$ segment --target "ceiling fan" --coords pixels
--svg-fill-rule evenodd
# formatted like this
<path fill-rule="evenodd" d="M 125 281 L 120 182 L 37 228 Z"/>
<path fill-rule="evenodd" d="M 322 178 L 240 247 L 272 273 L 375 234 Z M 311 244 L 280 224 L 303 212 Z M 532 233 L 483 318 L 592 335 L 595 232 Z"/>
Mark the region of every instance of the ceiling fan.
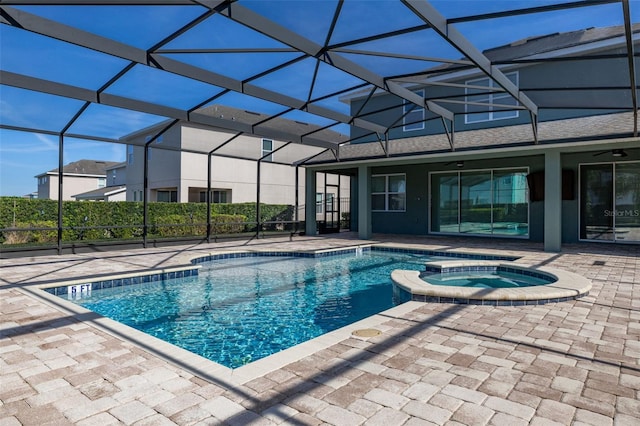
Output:
<path fill-rule="evenodd" d="M 612 150 L 608 150 L 596 153 L 592 156 L 599 156 L 610 152 L 613 157 L 626 157 L 629 155 L 622 149 L 614 149 Z"/>
<path fill-rule="evenodd" d="M 456 160 L 458 161 L 452 161 L 444 164 L 446 165 L 444 166 L 448 166 L 454 164 L 459 168 L 463 168 L 464 166 L 464 161 L 460 160 Z"/>

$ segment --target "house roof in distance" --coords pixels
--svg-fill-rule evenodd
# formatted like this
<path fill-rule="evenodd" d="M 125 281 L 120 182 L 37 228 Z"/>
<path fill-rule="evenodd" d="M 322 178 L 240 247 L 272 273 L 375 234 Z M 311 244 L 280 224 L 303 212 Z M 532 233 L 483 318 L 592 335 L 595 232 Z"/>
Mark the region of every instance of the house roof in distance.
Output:
<path fill-rule="evenodd" d="M 315 138 L 338 144 L 347 140 L 348 136 L 329 129 L 324 129 L 322 126 L 297 120 L 292 120 L 277 116 L 272 116 L 265 114 L 218 104 L 214 104 L 197 110 L 195 112 L 210 116 L 229 119 L 254 126 L 277 130 L 282 132 L 300 136 L 312 134 Z"/>
<path fill-rule="evenodd" d="M 82 159 L 74 162 L 69 163 L 63 166 L 63 173 L 66 174 L 80 175 L 97 176 L 106 176 L 106 169 L 120 163 L 118 162 L 86 159 Z M 60 168 L 56 168 L 36 176 L 42 176 L 46 174 L 57 174 Z"/>
<path fill-rule="evenodd" d="M 122 185 L 120 186 L 113 186 L 100 188 L 82 193 L 71 196 L 77 199 L 101 199 L 105 197 L 105 196 L 109 196 L 114 195 L 126 191 L 126 185 Z"/>

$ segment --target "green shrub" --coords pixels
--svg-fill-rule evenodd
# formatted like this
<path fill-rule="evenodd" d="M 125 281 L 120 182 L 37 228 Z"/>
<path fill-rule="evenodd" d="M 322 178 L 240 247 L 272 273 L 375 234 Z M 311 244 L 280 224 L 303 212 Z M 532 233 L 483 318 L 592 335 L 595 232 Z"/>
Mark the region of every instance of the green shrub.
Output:
<path fill-rule="evenodd" d="M 38 244 L 45 243 L 52 243 L 57 242 L 57 223 L 50 221 L 42 221 L 38 222 L 25 223 L 21 222 L 16 222 L 13 228 L 25 229 L 24 230 L 6 231 L 4 234 L 5 244 L 23 244 L 34 243 Z M 37 229 L 39 228 L 54 228 L 52 229 Z"/>
<path fill-rule="evenodd" d="M 240 233 L 245 231 L 246 227 L 247 217 L 242 215 L 213 214 L 211 220 L 212 224 L 212 228 L 211 232 L 216 235 L 225 234 Z"/>
<path fill-rule="evenodd" d="M 143 202 L 105 202 L 63 201 L 63 242 L 139 238 L 143 235 Z M 206 235 L 207 207 L 205 203 L 148 203 L 148 211 L 149 235 L 163 237 Z M 0 229 L 37 224 L 48 223 L 52 228 L 57 228 L 58 212 L 58 200 L 30 199 L 15 197 L 0 197 Z M 212 204 L 212 234 L 225 234 L 245 232 L 252 228 L 240 222 L 256 222 L 256 203 L 240 203 L 238 204 Z M 37 239 L 43 242 L 57 242 L 57 232 L 32 235 L 28 231 L 0 232 L 0 242 L 7 244 L 15 244 L 26 239 L 33 243 Z M 261 221 L 290 221 L 293 217 L 293 206 L 260 204 Z M 167 227 L 166 224 L 178 224 L 183 226 Z"/>

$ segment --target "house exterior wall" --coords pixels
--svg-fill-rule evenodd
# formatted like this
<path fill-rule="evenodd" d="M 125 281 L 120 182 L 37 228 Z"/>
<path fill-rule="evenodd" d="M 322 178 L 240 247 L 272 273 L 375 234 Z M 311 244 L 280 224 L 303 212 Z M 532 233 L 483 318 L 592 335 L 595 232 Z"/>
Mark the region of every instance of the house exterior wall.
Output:
<path fill-rule="evenodd" d="M 628 89 L 614 90 L 566 91 L 559 96 L 557 90 L 551 98 L 547 92 L 526 89 L 540 89 L 546 87 L 590 87 L 622 86 L 629 84 L 628 63 L 627 58 L 615 58 L 590 61 L 581 60 L 556 62 L 518 66 L 500 67 L 504 74 L 517 72 L 518 86 L 523 89 L 534 103 L 545 105 L 539 114 L 538 121 L 548 121 L 617 112 L 620 107 L 632 108 L 631 94 Z M 455 128 L 456 132 L 531 123 L 531 118 L 527 110 L 519 110 L 518 117 L 472 123 L 465 123 L 465 105 L 451 104 L 441 104 L 455 113 Z M 361 113 L 365 114 L 369 111 L 396 107 L 367 117 L 375 121 L 379 120 L 387 126 L 391 126 L 403 112 L 403 106 L 398 97 L 386 96 L 374 96 Z M 400 121 L 389 132 L 389 139 L 397 139 L 427 135 L 440 134 L 445 131 L 442 122 L 439 118 L 428 120 L 435 116 L 426 110 L 426 121 L 423 129 L 405 131 Z M 465 99 L 465 89 L 440 86 L 428 86 L 425 90 L 427 99 L 437 99 L 443 97 L 458 96 L 461 101 Z M 464 84 L 471 80 L 482 78 L 483 74 L 472 74 L 459 72 L 446 79 L 442 77 L 437 80 L 460 84 Z M 360 138 L 353 143 L 370 142 L 375 140 L 375 136 L 363 137 L 368 131 L 353 127 L 351 138 Z M 565 106 L 572 103 L 579 105 L 593 105 L 599 109 L 553 109 L 554 106 Z M 626 48 L 621 47 L 597 52 L 598 55 L 613 54 L 626 54 Z M 351 113 L 359 111 L 364 99 L 357 99 L 351 102 Z M 415 84 L 410 90 L 420 90 L 425 88 Z M 640 47 L 636 42 L 636 49 Z M 640 61 L 636 60 L 638 66 Z"/>
<path fill-rule="evenodd" d="M 539 149 L 537 154 L 527 155 L 497 155 L 489 157 L 485 154 L 483 158 L 476 160 L 465 158 L 464 168 L 457 168 L 455 164 L 437 163 L 425 161 L 417 164 L 371 165 L 371 175 L 406 174 L 406 211 L 385 212 L 371 211 L 372 233 L 416 235 L 448 234 L 435 232 L 431 228 L 432 213 L 431 204 L 434 200 L 434 191 L 430 182 L 430 174 L 441 172 L 464 172 L 509 169 L 516 168 L 527 168 L 528 173 L 545 172 L 545 155 Z M 610 152 L 585 147 L 583 151 L 566 152 L 561 154 L 561 168 L 563 172 L 563 181 L 557 183 L 560 188 L 568 184 L 572 191 L 568 190 L 561 203 L 562 212 L 561 225 L 561 240 L 563 244 L 577 243 L 585 240 L 580 238 L 581 203 L 580 196 L 580 165 L 609 164 L 614 163 L 618 166 L 640 163 L 640 148 L 625 148 L 626 157 L 620 158 L 613 157 Z M 527 236 L 514 238 L 522 238 L 535 242 L 544 242 L 545 218 L 545 200 L 528 200 L 528 219 L 529 231 Z M 625 214 L 634 215 L 640 208 L 640 176 L 636 180 L 635 199 L 624 201 L 635 205 L 626 206 Z M 357 212 L 354 207 L 354 225 L 357 230 Z M 461 237 L 467 235 L 462 232 L 450 235 Z M 363 194 L 352 194 L 353 201 Z M 493 238 L 510 237 L 502 235 Z M 371 192 L 365 196 L 372 197 Z"/>
<path fill-rule="evenodd" d="M 122 191 L 122 192 L 112 195 L 108 196 L 104 201 L 126 201 L 126 191 Z"/>
<path fill-rule="evenodd" d="M 98 188 L 99 179 L 105 177 L 89 176 L 85 176 L 63 175 L 63 189 L 62 200 L 74 200 L 73 195 L 94 190 Z M 47 183 L 43 184 L 38 183 L 38 198 L 43 199 L 58 199 L 58 184 L 59 180 L 57 174 L 50 174 L 45 176 L 47 177 Z"/>
<path fill-rule="evenodd" d="M 58 189 L 57 180 L 58 182 L 57 175 L 55 178 L 55 185 L 52 186 L 51 182 L 52 176 L 48 175 L 38 176 L 37 199 L 57 199 Z M 53 188 L 55 192 L 51 192 Z"/>
<path fill-rule="evenodd" d="M 406 210 L 398 212 L 371 212 L 372 232 L 377 233 L 426 235 L 436 233 L 430 231 L 432 192 L 430 185 L 430 173 L 446 171 L 450 172 L 512 168 L 528 168 L 530 172 L 544 169 L 544 156 L 536 156 L 488 159 L 473 161 L 465 161 L 464 169 L 458 169 L 455 164 L 445 165 L 445 163 L 428 163 L 409 165 L 372 167 L 372 175 L 385 174 L 406 174 Z M 542 241 L 543 235 L 543 216 L 544 206 L 543 202 L 530 202 L 529 207 L 529 239 L 533 241 Z"/>
<path fill-rule="evenodd" d="M 126 185 L 127 181 L 126 175 L 127 171 L 126 165 L 125 165 L 107 170 L 107 186 L 119 186 Z"/>
<path fill-rule="evenodd" d="M 201 191 L 206 193 L 207 185 L 208 155 L 162 149 L 163 146 L 183 147 L 187 149 L 191 146 L 215 146 L 229 139 L 233 134 L 190 125 L 171 129 L 164 134 L 160 143 L 153 142 L 150 149 L 148 184 L 150 201 L 157 201 L 158 190 L 176 190 L 178 202 L 199 202 Z M 212 190 L 229 190 L 231 203 L 255 202 L 257 195 L 257 161 L 213 155 L 212 157 L 211 178 Z M 260 202 L 270 204 L 295 204 L 296 167 L 263 160 L 261 164 L 260 179 Z M 144 162 L 144 147 L 130 145 L 127 149 L 126 180 L 127 192 L 126 201 L 142 201 Z M 232 144 L 219 151 L 223 154 L 259 158 L 262 154 L 262 138 L 243 135 L 235 139 Z M 304 204 L 304 170 L 300 167 L 298 180 L 299 203 Z M 341 181 L 341 197 L 349 197 L 350 180 L 344 177 Z M 131 140 L 141 143 L 154 132 L 141 133 Z M 273 152 L 274 161 L 290 161 L 277 152 Z M 319 178 L 317 192 L 324 192 L 324 180 Z M 273 151 L 277 150 L 285 142 L 273 141 Z M 300 219 L 305 214 L 301 210 Z M 129 159 L 129 151 L 133 155 Z"/>

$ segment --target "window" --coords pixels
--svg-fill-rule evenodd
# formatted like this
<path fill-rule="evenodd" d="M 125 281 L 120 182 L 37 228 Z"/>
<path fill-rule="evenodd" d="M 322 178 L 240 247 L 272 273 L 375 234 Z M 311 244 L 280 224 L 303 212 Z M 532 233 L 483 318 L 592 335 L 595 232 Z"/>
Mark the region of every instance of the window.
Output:
<path fill-rule="evenodd" d="M 516 118 L 520 115 L 518 110 L 513 110 L 505 111 L 503 107 L 494 107 L 490 105 L 499 105 L 518 106 L 517 100 L 507 93 L 503 91 L 495 91 L 501 90 L 500 86 L 491 79 L 487 77 L 484 78 L 466 81 L 466 85 L 475 86 L 479 86 L 479 88 L 466 88 L 466 101 L 485 104 L 489 105 L 476 105 L 469 104 L 465 105 L 466 114 L 465 117 L 465 124 L 474 123 L 505 119 Z M 518 71 L 504 74 L 511 82 L 518 86 Z"/>
<path fill-rule="evenodd" d="M 48 177 L 46 176 L 42 177 L 40 177 L 39 180 L 39 184 L 43 185 L 47 183 L 48 181 Z"/>
<path fill-rule="evenodd" d="M 409 131 L 422 130 L 425 126 L 424 122 L 425 118 L 425 111 L 424 107 L 419 107 L 411 102 L 404 101 L 403 108 L 403 131 Z M 420 90 L 415 92 L 415 93 L 424 98 L 425 94 L 424 90 Z"/>
<path fill-rule="evenodd" d="M 389 175 L 373 175 L 371 183 L 372 191 L 372 211 L 406 211 L 406 174 L 391 174 Z"/>
<path fill-rule="evenodd" d="M 321 192 L 317 192 L 316 195 L 316 214 L 322 214 L 324 210 L 323 205 L 323 193 Z"/>
<path fill-rule="evenodd" d="M 112 185 L 115 185 L 116 183 L 116 170 L 112 170 Z"/>
<path fill-rule="evenodd" d="M 262 139 L 262 144 L 261 157 L 264 157 L 262 161 L 266 161 L 270 162 L 273 161 L 273 154 L 271 154 L 273 150 L 273 141 L 268 139 Z"/>
<path fill-rule="evenodd" d="M 160 202 L 177 202 L 177 191 L 175 190 L 158 190 L 157 193 L 157 201 Z"/>
<path fill-rule="evenodd" d="M 229 193 L 231 191 L 225 190 L 212 190 L 212 203 L 228 203 L 230 198 Z M 199 198 L 200 202 L 207 202 L 206 195 L 206 191 L 200 191 Z"/>
<path fill-rule="evenodd" d="M 494 169 L 456 172 L 431 173 L 431 232 L 437 233 L 479 235 L 498 235 L 524 237 L 529 235 L 529 201 L 526 177 L 528 169 Z"/>
<path fill-rule="evenodd" d="M 228 203 L 230 198 L 231 197 L 228 197 L 229 192 L 227 191 L 214 190 L 213 193 L 212 203 Z"/>
<path fill-rule="evenodd" d="M 106 178 L 98 178 L 97 185 L 98 188 L 102 188 L 106 187 Z"/>
<path fill-rule="evenodd" d="M 137 201 L 137 191 L 133 191 L 133 201 Z"/>
<path fill-rule="evenodd" d="M 128 145 L 127 148 L 127 163 L 129 164 L 133 164 L 134 162 L 134 149 L 133 145 Z"/>

